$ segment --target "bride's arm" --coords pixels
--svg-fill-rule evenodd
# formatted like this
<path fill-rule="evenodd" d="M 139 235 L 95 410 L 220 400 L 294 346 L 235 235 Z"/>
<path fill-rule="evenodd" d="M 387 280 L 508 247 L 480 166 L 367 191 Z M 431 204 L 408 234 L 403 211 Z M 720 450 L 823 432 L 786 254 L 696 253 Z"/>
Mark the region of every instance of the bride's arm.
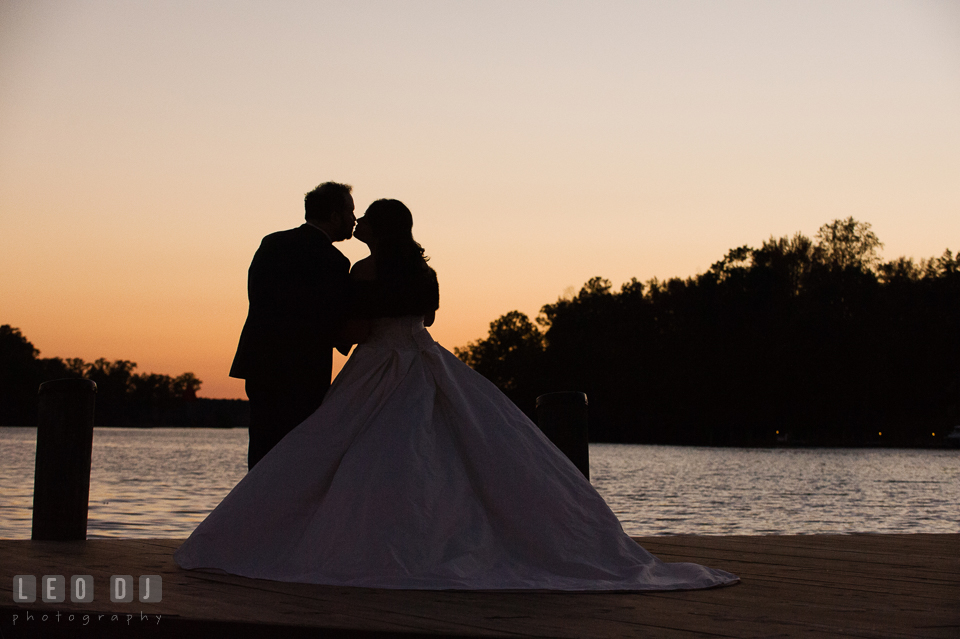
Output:
<path fill-rule="evenodd" d="M 336 347 L 339 352 L 344 355 L 348 354 L 353 344 L 359 344 L 366 340 L 371 330 L 371 324 L 370 320 L 362 318 L 350 318 L 345 321 L 339 333 Z"/>
<path fill-rule="evenodd" d="M 427 281 L 428 286 L 427 291 L 429 298 L 427 302 L 430 305 L 426 308 L 433 308 L 430 312 L 425 314 L 424 319 L 424 326 L 429 327 L 433 325 L 436 315 L 436 311 L 439 307 L 439 287 L 435 271 L 427 267 L 430 277 Z"/>

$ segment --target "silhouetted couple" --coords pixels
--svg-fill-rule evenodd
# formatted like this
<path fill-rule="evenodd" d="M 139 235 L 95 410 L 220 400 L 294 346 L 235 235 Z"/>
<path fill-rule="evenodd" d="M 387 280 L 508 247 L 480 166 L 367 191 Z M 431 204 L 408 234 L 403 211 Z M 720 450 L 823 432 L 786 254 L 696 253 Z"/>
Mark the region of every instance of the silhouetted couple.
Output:
<path fill-rule="evenodd" d="M 231 375 L 245 377 L 251 410 L 249 472 L 176 552 L 175 559 L 183 568 L 216 570 L 263 579 L 349 586 L 419 589 L 665 590 L 709 587 L 736 582 L 735 575 L 693 563 L 661 563 L 624 533 L 617 518 L 581 473 L 504 394 L 434 341 L 427 331 L 439 303 L 437 278 L 412 235 L 411 212 L 397 200 L 376 200 L 356 223 L 355 236 L 370 248 L 370 256 L 353 265 L 331 244 L 351 237 L 355 220 L 350 186 L 326 182 L 306 195 L 306 225 L 264 238 L 249 273 L 250 310 Z M 347 353 L 351 343 L 359 343 L 333 384 L 329 385 L 333 347 Z"/>

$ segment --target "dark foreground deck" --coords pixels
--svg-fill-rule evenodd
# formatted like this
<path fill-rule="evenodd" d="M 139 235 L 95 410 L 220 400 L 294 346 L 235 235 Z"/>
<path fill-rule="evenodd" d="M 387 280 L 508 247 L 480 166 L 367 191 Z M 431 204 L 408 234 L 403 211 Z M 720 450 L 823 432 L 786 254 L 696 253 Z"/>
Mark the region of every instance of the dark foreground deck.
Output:
<path fill-rule="evenodd" d="M 293 584 L 183 571 L 173 563 L 171 555 L 180 540 L 92 540 L 84 542 L 0 541 L 0 637 L 264 637 L 367 637 L 388 635 L 498 637 L 832 637 L 960 637 L 960 535 L 824 535 L 820 536 L 680 537 L 637 538 L 642 545 L 666 561 L 694 561 L 740 574 L 740 585 L 703 591 L 591 594 L 547 592 L 394 591 Z M 96 596 L 90 604 L 42 604 L 13 604 L 13 575 L 48 575 L 94 575 Z M 162 603 L 111 603 L 107 592 L 110 575 L 162 575 Z"/>

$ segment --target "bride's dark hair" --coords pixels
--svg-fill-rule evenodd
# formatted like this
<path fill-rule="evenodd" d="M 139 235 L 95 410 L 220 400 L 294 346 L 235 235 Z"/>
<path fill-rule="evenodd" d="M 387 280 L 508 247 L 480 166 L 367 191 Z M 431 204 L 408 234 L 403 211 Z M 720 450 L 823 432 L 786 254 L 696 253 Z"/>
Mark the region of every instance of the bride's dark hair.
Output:
<path fill-rule="evenodd" d="M 369 222 L 371 234 L 376 238 L 376 256 L 377 302 L 366 311 L 372 316 L 391 316 L 413 314 L 425 314 L 437 309 L 439 305 L 439 291 L 436 273 L 427 263 L 428 259 L 422 246 L 414 240 L 412 233 L 413 219 L 410 211 L 400 200 L 382 199 L 374 202 L 365 210 L 364 219 Z"/>
<path fill-rule="evenodd" d="M 381 199 L 372 203 L 367 209 L 364 216 L 369 222 L 371 231 L 378 241 L 376 267 L 378 279 L 395 279 L 413 275 L 427 269 L 426 262 L 430 259 L 424 255 L 425 251 L 421 245 L 414 240 L 412 233 L 413 220 L 411 212 L 401 201 L 393 199 Z"/>

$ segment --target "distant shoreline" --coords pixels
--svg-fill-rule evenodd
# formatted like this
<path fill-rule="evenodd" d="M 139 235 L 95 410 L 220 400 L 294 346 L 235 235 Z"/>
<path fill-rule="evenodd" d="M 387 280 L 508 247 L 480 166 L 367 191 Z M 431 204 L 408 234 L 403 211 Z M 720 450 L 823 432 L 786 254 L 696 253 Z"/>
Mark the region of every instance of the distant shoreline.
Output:
<path fill-rule="evenodd" d="M 835 446 L 791 444 L 744 446 L 692 444 L 675 443 L 669 444 L 649 442 L 590 441 L 589 444 L 608 444 L 632 446 L 655 446 L 689 448 L 771 450 L 781 449 L 786 450 L 942 450 L 960 450 L 960 448 L 946 441 L 924 445 L 893 445 L 873 444 L 842 446 Z M 97 424 L 94 428 L 147 430 L 160 429 L 190 429 L 207 428 L 216 430 L 247 429 L 246 425 L 227 424 L 223 425 L 207 425 L 203 424 L 189 425 L 176 424 L 104 425 Z M 5 424 L 0 424 L 0 428 L 36 428 L 38 426 Z M 208 401 L 242 402 L 246 403 L 246 400 L 210 400 Z"/>

